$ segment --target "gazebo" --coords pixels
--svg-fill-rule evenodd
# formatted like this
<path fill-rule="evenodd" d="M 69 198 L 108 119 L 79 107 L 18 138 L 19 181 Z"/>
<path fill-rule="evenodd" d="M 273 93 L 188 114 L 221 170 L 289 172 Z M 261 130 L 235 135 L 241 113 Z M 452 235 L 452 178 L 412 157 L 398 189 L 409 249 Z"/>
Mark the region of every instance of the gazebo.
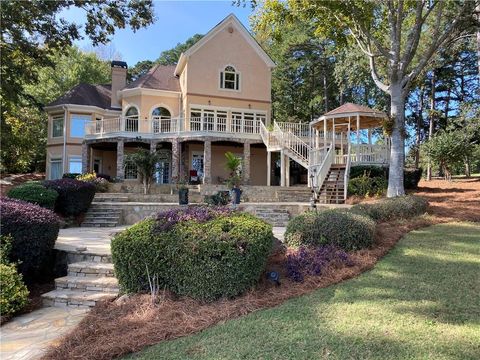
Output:
<path fill-rule="evenodd" d="M 389 162 L 389 152 L 390 146 L 388 137 L 384 142 L 374 144 L 372 140 L 373 130 L 382 126 L 382 122 L 388 117 L 385 113 L 364 106 L 351 103 L 347 103 L 327 113 L 310 123 L 311 149 L 309 156 L 309 183 L 319 201 L 340 203 L 344 202 L 347 196 L 347 189 L 351 165 L 364 165 L 368 164 L 386 166 Z M 367 141 L 363 144 L 361 136 L 361 130 L 367 130 Z"/>

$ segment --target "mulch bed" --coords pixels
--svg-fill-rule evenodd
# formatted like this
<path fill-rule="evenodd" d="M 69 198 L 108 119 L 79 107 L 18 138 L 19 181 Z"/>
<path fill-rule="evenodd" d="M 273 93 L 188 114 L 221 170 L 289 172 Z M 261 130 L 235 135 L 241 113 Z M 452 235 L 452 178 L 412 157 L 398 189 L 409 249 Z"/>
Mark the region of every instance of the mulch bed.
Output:
<path fill-rule="evenodd" d="M 21 184 L 28 181 L 39 181 L 45 179 L 45 173 L 28 173 L 24 174 L 5 174 L 1 176 L 1 180 L 5 180 L 9 184 L 1 183 L 0 186 L 0 196 L 5 196 L 11 188 Z"/>
<path fill-rule="evenodd" d="M 282 284 L 278 287 L 263 279 L 255 289 L 235 299 L 229 300 L 221 300 L 207 304 L 187 298 L 176 298 L 168 292 L 162 293 L 157 304 L 152 305 L 150 295 L 136 295 L 119 304 L 113 302 L 97 305 L 74 330 L 60 341 L 59 345 L 50 349 L 43 359 L 110 359 L 141 350 L 145 347 L 159 342 L 193 334 L 211 326 L 261 309 L 273 307 L 281 304 L 287 300 L 356 276 L 369 269 L 395 245 L 406 233 L 419 228 L 439 223 L 457 220 L 480 221 L 480 180 L 466 180 L 453 183 L 421 183 L 421 187 L 417 193 L 427 198 L 432 203 L 429 213 L 436 216 L 427 215 L 405 221 L 397 221 L 379 224 L 376 233 L 376 242 L 375 247 L 350 253 L 354 264 L 350 267 L 338 267 L 332 266 L 322 272 L 322 276 L 308 276 L 303 283 L 292 282 L 284 274 L 282 265 L 286 255 L 285 251 L 278 251 L 270 257 L 267 269 L 275 269 L 281 272 Z"/>

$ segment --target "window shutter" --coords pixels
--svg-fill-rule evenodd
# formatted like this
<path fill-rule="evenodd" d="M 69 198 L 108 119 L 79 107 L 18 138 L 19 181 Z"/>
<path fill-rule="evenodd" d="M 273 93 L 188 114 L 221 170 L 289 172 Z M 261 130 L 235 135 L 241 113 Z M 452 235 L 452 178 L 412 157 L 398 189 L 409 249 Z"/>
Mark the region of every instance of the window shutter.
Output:
<path fill-rule="evenodd" d="M 224 88 L 223 83 L 223 79 L 224 73 L 222 72 L 220 72 L 220 88 Z"/>
<path fill-rule="evenodd" d="M 238 90 L 239 90 L 239 74 L 236 74 L 236 78 L 235 89 Z"/>

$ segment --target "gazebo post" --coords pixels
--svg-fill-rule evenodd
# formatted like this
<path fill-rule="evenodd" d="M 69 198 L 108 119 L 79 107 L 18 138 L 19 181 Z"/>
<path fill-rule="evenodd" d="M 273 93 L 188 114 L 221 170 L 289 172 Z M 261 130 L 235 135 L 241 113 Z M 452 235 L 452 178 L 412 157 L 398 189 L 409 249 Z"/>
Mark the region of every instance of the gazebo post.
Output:
<path fill-rule="evenodd" d="M 360 125 L 360 116 L 361 115 L 357 114 L 357 127 L 356 131 L 357 145 L 357 161 L 359 160 L 360 156 L 360 135 L 359 131 Z"/>
<path fill-rule="evenodd" d="M 326 118 L 322 121 L 324 121 L 324 144 L 323 142 L 324 148 L 324 155 L 326 158 L 326 147 L 327 131 L 327 127 Z"/>
<path fill-rule="evenodd" d="M 335 157 L 335 134 L 336 136 L 335 129 L 335 118 L 333 118 L 332 121 L 332 147 L 334 154 L 334 159 Z"/>

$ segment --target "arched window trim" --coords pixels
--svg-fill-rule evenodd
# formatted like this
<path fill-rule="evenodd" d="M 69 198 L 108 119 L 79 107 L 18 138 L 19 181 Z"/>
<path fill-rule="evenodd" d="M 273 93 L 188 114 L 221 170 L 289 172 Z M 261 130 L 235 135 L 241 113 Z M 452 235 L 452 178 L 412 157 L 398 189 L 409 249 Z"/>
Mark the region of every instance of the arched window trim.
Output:
<path fill-rule="evenodd" d="M 125 110 L 124 115 L 125 117 L 134 118 L 136 116 L 137 119 L 141 118 L 140 117 L 140 113 L 139 109 L 136 105 L 132 104 L 128 106 L 127 106 Z M 135 109 L 137 113 L 136 115 L 127 115 L 128 113 L 131 109 Z"/>
<path fill-rule="evenodd" d="M 223 68 L 219 70 L 219 90 L 234 91 L 241 92 L 241 73 L 237 70 L 235 66 L 231 64 L 226 64 Z M 232 77 L 233 74 L 233 79 Z"/>
<path fill-rule="evenodd" d="M 163 108 L 168 111 L 170 115 L 168 117 L 166 116 L 161 116 L 162 119 L 170 119 L 173 117 L 173 113 L 169 106 L 166 105 L 162 103 L 154 105 L 152 108 L 151 108 L 149 113 L 150 117 L 157 116 L 159 115 L 153 115 L 153 113 L 156 109 L 161 108 Z"/>

